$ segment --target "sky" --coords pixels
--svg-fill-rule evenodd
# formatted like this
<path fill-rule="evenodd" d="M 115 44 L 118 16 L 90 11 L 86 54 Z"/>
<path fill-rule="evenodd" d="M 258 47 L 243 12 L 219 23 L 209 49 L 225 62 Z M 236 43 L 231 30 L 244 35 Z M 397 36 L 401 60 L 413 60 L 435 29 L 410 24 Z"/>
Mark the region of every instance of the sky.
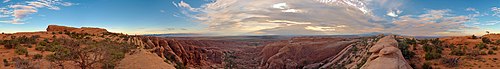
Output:
<path fill-rule="evenodd" d="M 444 36 L 483 35 L 487 31 L 494 33 L 500 33 L 500 0 L 391 0 L 0 0 L 0 32 L 12 33 L 17 32 L 21 32 L 44 31 L 48 25 L 59 25 L 77 27 L 92 27 L 105 28 L 112 32 L 131 34 L 157 34 L 180 33 L 191 33 L 213 35 L 319 35 L 341 35 L 371 33 L 375 32 L 382 33 L 389 33 L 416 36 Z"/>

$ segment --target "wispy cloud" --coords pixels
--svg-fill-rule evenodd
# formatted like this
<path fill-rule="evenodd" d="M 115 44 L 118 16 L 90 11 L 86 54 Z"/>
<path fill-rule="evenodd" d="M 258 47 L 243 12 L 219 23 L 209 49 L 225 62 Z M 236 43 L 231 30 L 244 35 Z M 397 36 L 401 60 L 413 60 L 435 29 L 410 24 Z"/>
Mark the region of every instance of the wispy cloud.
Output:
<path fill-rule="evenodd" d="M 393 33 L 409 35 L 456 35 L 463 34 L 463 29 L 472 29 L 472 27 L 465 26 L 464 24 L 470 20 L 470 17 L 464 16 L 457 16 L 449 14 L 450 10 L 430 10 L 425 13 L 426 14 L 416 15 L 407 15 L 399 17 L 398 20 L 394 20 L 392 23 L 395 25 L 391 27 L 386 29 L 386 31 Z"/>
<path fill-rule="evenodd" d="M 181 13 L 188 17 L 195 19 L 198 22 L 208 25 L 208 30 L 222 34 L 228 34 L 228 32 L 235 34 L 353 34 L 375 32 L 380 32 L 395 33 L 409 35 L 429 35 L 427 33 L 439 35 L 456 35 L 463 32 L 455 30 L 467 29 L 471 29 L 463 24 L 470 21 L 471 17 L 467 16 L 454 15 L 450 14 L 451 10 L 428 10 L 425 14 L 413 15 L 401 15 L 402 11 L 397 8 L 404 4 L 398 0 L 385 0 L 379 1 L 365 0 L 250 0 L 216 0 L 210 3 L 200 6 L 200 8 L 194 8 L 187 3 L 182 1 L 174 4 L 181 9 Z M 378 16 L 373 13 L 373 8 L 381 9 L 387 11 L 386 16 Z M 394 19 L 384 19 L 388 17 Z M 421 34 L 416 34 L 416 31 Z"/>
<path fill-rule="evenodd" d="M 493 11 L 492 17 L 493 16 L 495 16 L 500 17 L 500 8 L 498 7 L 493 7 L 492 6 L 491 11 Z"/>
<path fill-rule="evenodd" d="M 7 3 L 8 2 L 12 0 L 4 0 L 3 3 Z"/>
<path fill-rule="evenodd" d="M 500 20 L 497 20 L 493 21 L 486 21 L 488 22 L 482 25 L 495 25 L 500 23 Z"/>
<path fill-rule="evenodd" d="M 38 12 L 38 9 L 46 8 L 52 10 L 60 10 L 59 6 L 71 6 L 75 3 L 65 2 L 61 0 L 38 0 L 36 1 L 27 1 L 10 5 L 0 8 L 0 17 L 5 18 L 10 18 L 13 20 L 5 21 L 0 21 L 1 22 L 5 23 L 18 24 L 23 24 L 23 22 L 21 21 L 25 20 L 23 19 L 30 15 Z M 7 0 L 3 1 L 6 2 L 10 2 Z"/>

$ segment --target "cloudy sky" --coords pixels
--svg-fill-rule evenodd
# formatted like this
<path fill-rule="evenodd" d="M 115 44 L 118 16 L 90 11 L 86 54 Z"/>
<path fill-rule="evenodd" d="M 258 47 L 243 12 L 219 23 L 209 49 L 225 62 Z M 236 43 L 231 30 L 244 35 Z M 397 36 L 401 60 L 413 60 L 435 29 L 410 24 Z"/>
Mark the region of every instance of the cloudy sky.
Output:
<path fill-rule="evenodd" d="M 495 33 L 500 33 L 500 1 L 496 0 L 476 0 L 472 1 L 468 0 L 4 0 L 0 2 L 0 32 L 5 32 L 9 33 L 16 32 L 42 31 L 49 25 L 53 24 L 77 27 L 95 27 L 106 28 L 113 32 L 132 34 L 150 34 L 173 33 L 192 33 L 216 35 L 335 35 L 354 34 L 373 33 L 373 32 L 420 36 L 427 36 L 442 35 L 446 36 L 469 35 L 475 34 L 481 35 L 488 31 Z"/>

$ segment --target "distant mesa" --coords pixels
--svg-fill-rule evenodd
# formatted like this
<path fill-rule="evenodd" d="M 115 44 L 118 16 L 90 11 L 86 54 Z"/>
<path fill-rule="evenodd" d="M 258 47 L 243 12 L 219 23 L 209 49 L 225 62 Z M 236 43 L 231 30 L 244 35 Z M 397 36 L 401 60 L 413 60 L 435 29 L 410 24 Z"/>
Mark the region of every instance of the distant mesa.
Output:
<path fill-rule="evenodd" d="M 79 28 L 71 27 L 63 26 L 53 25 L 49 25 L 47 29 L 46 28 L 47 32 L 70 32 L 81 33 L 96 34 L 106 33 L 109 32 L 105 29 L 99 28 L 85 27 Z"/>

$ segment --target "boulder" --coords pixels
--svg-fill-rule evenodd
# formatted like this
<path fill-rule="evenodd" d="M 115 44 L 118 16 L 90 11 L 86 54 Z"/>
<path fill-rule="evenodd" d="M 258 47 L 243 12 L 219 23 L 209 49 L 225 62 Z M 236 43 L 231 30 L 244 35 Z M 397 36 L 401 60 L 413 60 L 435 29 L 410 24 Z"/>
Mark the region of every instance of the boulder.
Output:
<path fill-rule="evenodd" d="M 394 36 L 386 36 L 381 39 L 372 47 L 369 50 L 372 54 L 368 59 L 366 63 L 360 68 L 363 69 L 412 69 L 412 68 L 409 64 L 404 58 L 401 52 L 397 47 L 397 42 L 394 38 Z"/>

